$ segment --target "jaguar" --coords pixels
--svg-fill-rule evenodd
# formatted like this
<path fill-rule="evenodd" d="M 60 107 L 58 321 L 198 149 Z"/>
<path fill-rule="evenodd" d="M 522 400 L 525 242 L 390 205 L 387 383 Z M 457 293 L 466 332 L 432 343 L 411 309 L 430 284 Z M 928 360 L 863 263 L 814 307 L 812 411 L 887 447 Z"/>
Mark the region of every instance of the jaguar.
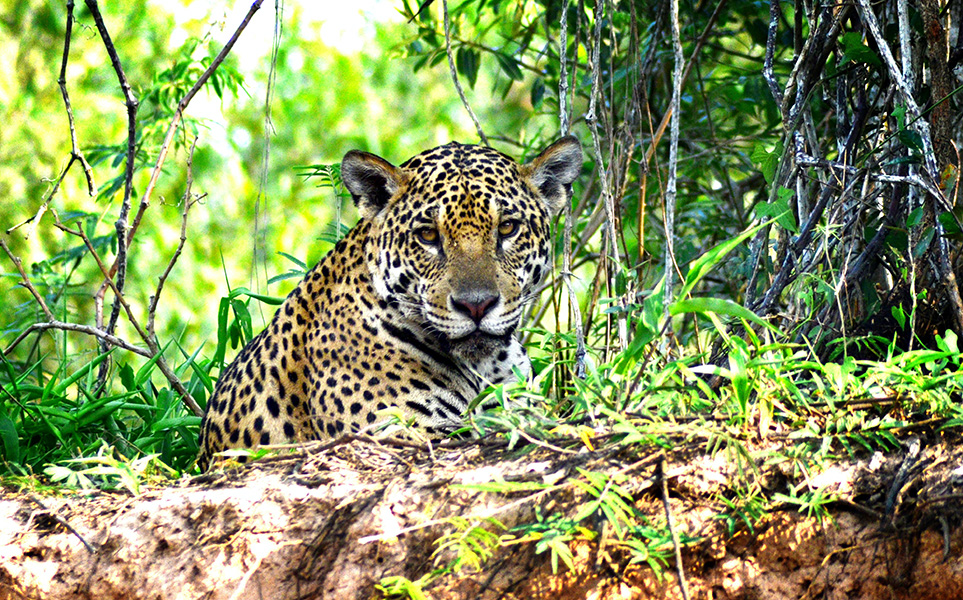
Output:
<path fill-rule="evenodd" d="M 571 185 L 583 166 L 578 139 L 567 135 L 549 146 L 525 165 L 490 147 L 452 143 L 427 150 L 396 166 L 372 153 L 350 150 L 341 161 L 341 180 L 358 208 L 359 222 L 313 267 L 280 306 L 269 325 L 246 345 L 220 377 L 206 407 L 200 433 L 198 465 L 208 469 L 216 453 L 229 449 L 331 438 L 381 427 L 394 412 L 429 438 L 439 438 L 462 426 L 467 406 L 485 387 L 528 375 L 531 362 L 516 335 L 524 310 L 552 269 L 552 219 L 571 198 Z"/>

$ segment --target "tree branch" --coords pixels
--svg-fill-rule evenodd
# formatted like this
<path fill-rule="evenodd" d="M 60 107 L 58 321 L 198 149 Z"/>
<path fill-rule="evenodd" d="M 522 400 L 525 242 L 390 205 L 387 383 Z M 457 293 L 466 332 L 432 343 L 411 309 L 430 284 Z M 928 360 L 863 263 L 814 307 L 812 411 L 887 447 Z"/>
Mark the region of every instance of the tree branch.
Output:
<path fill-rule="evenodd" d="M 455 66 L 451 46 L 450 19 L 447 0 L 443 0 L 443 11 L 444 27 L 446 46 L 446 52 L 451 76 L 462 103 L 474 124 L 479 137 L 481 141 L 484 145 L 489 146 L 489 142 L 478 120 L 467 99 L 459 80 Z"/>

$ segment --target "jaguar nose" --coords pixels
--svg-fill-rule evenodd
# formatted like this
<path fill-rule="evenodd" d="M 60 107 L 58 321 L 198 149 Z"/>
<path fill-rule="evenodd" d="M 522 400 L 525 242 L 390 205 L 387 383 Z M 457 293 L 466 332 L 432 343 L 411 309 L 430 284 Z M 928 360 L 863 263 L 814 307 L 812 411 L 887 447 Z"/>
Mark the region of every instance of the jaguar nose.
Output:
<path fill-rule="evenodd" d="M 472 292 L 459 297 L 451 296 L 450 300 L 455 310 L 464 314 L 472 319 L 476 325 L 479 324 L 486 314 L 496 305 L 499 300 L 499 295 L 488 292 Z"/>

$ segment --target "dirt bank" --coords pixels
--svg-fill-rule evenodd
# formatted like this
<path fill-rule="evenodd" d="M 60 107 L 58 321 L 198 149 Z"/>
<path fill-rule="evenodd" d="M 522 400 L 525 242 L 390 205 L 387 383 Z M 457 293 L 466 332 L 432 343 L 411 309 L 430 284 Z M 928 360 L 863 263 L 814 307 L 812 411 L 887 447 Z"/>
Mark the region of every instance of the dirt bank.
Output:
<path fill-rule="evenodd" d="M 189 479 L 136 496 L 104 492 L 55 496 L 6 490 L 0 497 L 0 599 L 220 599 L 291 598 L 367 599 L 381 597 L 375 587 L 383 578 L 400 575 L 414 581 L 452 560 L 451 552 L 434 555 L 439 537 L 457 530 L 454 517 L 465 517 L 505 536 L 486 517 L 496 518 L 507 530 L 548 514 L 572 515 L 588 500 L 578 487 L 559 485 L 581 468 L 613 474 L 632 495 L 636 507 L 654 523 L 665 523 L 660 481 L 654 474 L 661 454 L 640 455 L 617 449 L 561 454 L 545 449 L 519 455 L 498 444 L 472 445 L 433 452 L 357 440 L 341 445 Z M 737 517 L 735 533 L 729 536 L 725 519 L 716 518 L 734 492 L 727 483 L 734 475 L 723 461 L 683 447 L 665 456 L 672 517 L 681 536 L 700 539 L 684 546 L 682 554 L 689 597 L 704 599 L 963 599 L 963 531 L 959 519 L 960 445 L 939 438 L 924 442 L 915 460 L 905 453 L 850 460 L 813 478 L 812 485 L 838 498 L 826 506 L 832 520 L 807 518 L 788 505 L 753 523 L 752 531 Z M 561 562 L 553 575 L 550 551 L 539 552 L 535 541 L 503 544 L 477 572 L 467 569 L 435 579 L 424 588 L 427 597 L 442 599 L 551 599 L 682 598 L 670 544 L 658 574 L 645 564 L 631 564 L 631 556 L 602 518 L 592 516 L 581 523 L 588 533 L 571 540 L 572 569 Z M 531 490 L 496 494 L 471 486 L 492 481 L 530 482 Z M 760 475 L 763 487 L 785 485 L 777 468 Z"/>

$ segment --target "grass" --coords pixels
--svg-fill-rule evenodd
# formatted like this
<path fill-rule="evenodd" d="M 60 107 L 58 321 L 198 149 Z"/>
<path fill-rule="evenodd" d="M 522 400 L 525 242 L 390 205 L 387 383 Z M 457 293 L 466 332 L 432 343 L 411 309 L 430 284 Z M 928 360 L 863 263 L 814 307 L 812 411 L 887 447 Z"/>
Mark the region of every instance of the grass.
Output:
<path fill-rule="evenodd" d="M 959 339 L 951 332 L 936 337 L 936 348 L 901 351 L 893 341 L 873 340 L 883 357 L 878 360 L 855 359 L 842 348 L 831 362 L 818 360 L 808 345 L 789 343 L 788 336 L 731 302 L 697 297 L 669 303 L 669 317 L 662 317 L 662 291 L 658 288 L 640 304 L 599 315 L 587 337 L 589 353 L 585 378 L 573 378 L 575 341 L 571 333 L 555 333 L 536 327 L 529 330 L 535 375 L 531 380 L 496 386 L 486 391 L 502 408 L 472 417 L 466 427 L 479 435 L 501 436 L 516 453 L 545 448 L 563 456 L 586 451 L 602 454 L 616 450 L 628 456 L 650 456 L 687 446 L 706 456 L 722 456 L 738 475 L 726 493 L 715 499 L 719 519 L 730 533 L 753 525 L 778 506 L 823 519 L 834 496 L 809 484 L 811 477 L 842 456 L 899 451 L 903 433 L 916 427 L 951 428 L 963 425 Z M 124 490 L 133 495 L 193 471 L 200 418 L 189 412 L 153 362 L 135 359 L 118 350 L 73 355 L 55 350 L 18 363 L 4 357 L 0 371 L 0 482 L 22 489 L 55 487 Z M 630 563 L 645 565 L 661 577 L 673 545 L 665 521 L 642 514 L 633 482 L 617 472 L 581 468 L 550 486 L 493 481 L 477 487 L 490 493 L 535 495 L 567 489 L 579 499 L 576 507 L 548 509 L 537 503 L 534 520 L 508 530 L 491 519 L 452 520 L 439 540 L 434 568 L 418 582 L 396 577 L 381 582 L 385 594 L 415 597 L 440 576 L 481 569 L 498 547 L 527 543 L 548 556 L 553 572 L 573 568 L 572 542 L 596 540 L 600 522 Z M 217 335 L 210 358 L 170 340 L 164 354 L 194 398 L 203 405 L 228 358 L 228 348 L 237 349 L 253 337 L 252 301 L 273 309 L 280 301 L 237 287 L 219 302 Z M 682 289 L 691 291 L 748 233 L 711 251 L 691 265 Z M 669 318 L 686 324 L 690 344 L 670 352 L 658 348 Z M 763 489 L 758 479 L 760 465 L 780 465 L 789 478 L 778 491 Z M 624 316 L 633 335 L 624 351 L 612 352 L 610 320 Z M 97 388 L 102 365 L 113 365 L 102 389 Z M 715 348 L 713 356 L 697 348 Z"/>

